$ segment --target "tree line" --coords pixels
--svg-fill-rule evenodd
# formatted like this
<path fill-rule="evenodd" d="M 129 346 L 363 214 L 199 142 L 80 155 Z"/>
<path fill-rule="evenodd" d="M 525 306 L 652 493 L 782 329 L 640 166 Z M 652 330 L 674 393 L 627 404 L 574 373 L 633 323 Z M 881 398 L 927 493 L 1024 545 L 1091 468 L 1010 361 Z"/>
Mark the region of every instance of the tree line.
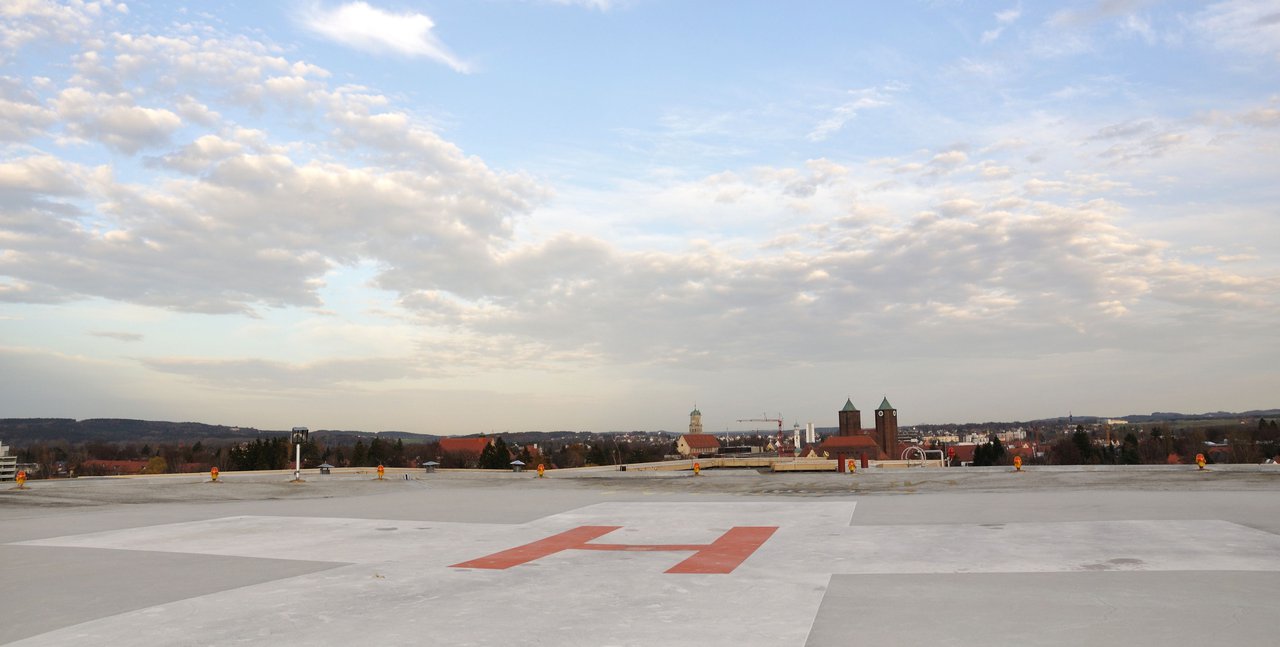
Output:
<path fill-rule="evenodd" d="M 1099 439 L 1079 424 L 1072 433 L 1061 436 L 1042 446 L 1044 456 L 1025 459 L 1029 464 L 1070 465 L 1119 465 L 1193 463 L 1197 454 L 1204 454 L 1207 462 L 1244 463 L 1259 463 L 1269 458 L 1280 460 L 1280 427 L 1275 420 L 1260 419 L 1257 425 L 1218 425 L 1175 430 L 1167 424 L 1160 424 L 1147 429 L 1121 428 L 1122 436 L 1111 442 Z M 987 442 L 975 447 L 973 465 L 1011 465 L 1014 457 L 996 436 L 992 434 Z M 1220 444 L 1225 440 L 1225 447 L 1208 447 L 1209 440 Z"/>
<path fill-rule="evenodd" d="M 415 467 L 434 460 L 445 468 L 511 469 L 511 461 L 519 459 L 531 469 L 542 463 L 547 469 L 655 461 L 674 450 L 670 441 L 647 443 L 606 438 L 592 442 L 556 442 L 518 445 L 509 443 L 499 434 L 479 456 L 444 451 L 438 441 L 418 443 L 378 438 L 332 439 L 327 441 L 313 436 L 300 447 L 304 468 L 313 468 L 325 463 L 338 467 Z M 202 472 L 214 467 L 224 470 L 276 470 L 292 468 L 295 451 L 288 436 L 282 434 L 237 442 L 150 443 L 101 441 L 73 442 L 62 440 L 32 442 L 14 449 L 19 462 L 37 466 L 30 477 L 111 475 L 133 471 L 120 463 L 143 464 L 144 473 Z"/>

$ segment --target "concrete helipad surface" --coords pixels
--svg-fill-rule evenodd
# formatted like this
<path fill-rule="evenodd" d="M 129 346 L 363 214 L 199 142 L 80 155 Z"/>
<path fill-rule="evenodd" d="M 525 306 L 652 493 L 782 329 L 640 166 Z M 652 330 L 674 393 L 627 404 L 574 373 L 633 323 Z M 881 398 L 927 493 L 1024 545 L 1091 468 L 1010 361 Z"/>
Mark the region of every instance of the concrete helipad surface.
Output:
<path fill-rule="evenodd" d="M 193 477 L 33 482 L 31 491 L 0 490 L 0 556 L 8 585 L 0 589 L 0 642 L 28 645 L 104 643 L 153 645 L 272 644 L 626 645 L 1151 644 L 1159 642 L 1270 645 L 1280 643 L 1274 600 L 1280 597 L 1280 471 L 1194 472 L 1063 471 L 1021 474 L 951 469 L 836 475 L 729 473 L 654 476 L 596 473 L 590 478 L 535 479 L 525 475 L 435 474 L 375 481 L 369 475 L 315 476 L 296 486 L 279 474 L 233 475 L 217 485 Z"/>

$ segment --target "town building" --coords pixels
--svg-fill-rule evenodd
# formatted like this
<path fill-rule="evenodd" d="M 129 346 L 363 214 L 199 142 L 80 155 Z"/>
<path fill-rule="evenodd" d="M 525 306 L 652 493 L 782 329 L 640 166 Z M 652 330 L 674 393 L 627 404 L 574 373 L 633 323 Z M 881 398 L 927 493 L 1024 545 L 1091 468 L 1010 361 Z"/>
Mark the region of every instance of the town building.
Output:
<path fill-rule="evenodd" d="M 9 454 L 9 447 L 0 442 L 0 481 L 8 481 L 15 480 L 17 469 L 17 457 Z"/>
<path fill-rule="evenodd" d="M 875 412 L 875 427 L 871 429 L 862 429 L 861 413 L 849 398 L 838 414 L 838 430 L 836 435 L 826 438 L 818 449 L 819 453 L 836 460 L 838 471 L 847 471 L 848 461 L 853 460 L 863 466 L 870 460 L 887 460 L 899 458 L 897 411 L 885 397 Z"/>
<path fill-rule="evenodd" d="M 695 434 L 694 433 L 683 435 L 677 440 L 677 451 L 681 456 L 690 457 L 717 453 L 720 448 L 720 442 L 712 435 L 699 433 Z"/>
<path fill-rule="evenodd" d="M 694 409 L 690 412 L 689 434 L 699 434 L 703 433 L 703 426 L 701 420 L 702 415 L 700 411 L 695 405 Z"/>
<path fill-rule="evenodd" d="M 897 459 L 899 454 L 898 441 L 898 433 L 897 410 L 891 406 L 886 397 L 883 397 L 881 405 L 876 409 L 875 436 L 877 445 L 881 448 L 887 459 Z"/>

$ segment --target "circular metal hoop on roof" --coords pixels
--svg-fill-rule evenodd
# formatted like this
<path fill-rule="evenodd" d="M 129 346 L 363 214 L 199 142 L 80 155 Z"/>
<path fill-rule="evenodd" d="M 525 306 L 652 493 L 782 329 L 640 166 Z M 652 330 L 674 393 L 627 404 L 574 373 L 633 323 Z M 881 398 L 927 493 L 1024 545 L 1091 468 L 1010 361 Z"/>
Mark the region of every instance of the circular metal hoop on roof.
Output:
<path fill-rule="evenodd" d="M 923 449 L 917 446 L 909 446 L 902 452 L 901 459 L 908 461 L 908 467 L 917 466 L 922 466 L 926 459 L 926 455 Z M 914 460 L 908 456 L 914 452 L 918 458 Z"/>

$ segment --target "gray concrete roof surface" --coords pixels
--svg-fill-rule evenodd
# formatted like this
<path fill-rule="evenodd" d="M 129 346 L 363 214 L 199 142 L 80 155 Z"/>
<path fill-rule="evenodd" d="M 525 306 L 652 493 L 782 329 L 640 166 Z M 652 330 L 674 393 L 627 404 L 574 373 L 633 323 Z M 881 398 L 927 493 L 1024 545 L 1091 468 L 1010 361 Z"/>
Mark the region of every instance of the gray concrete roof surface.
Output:
<path fill-rule="evenodd" d="M 1280 620 L 1273 610 L 1280 593 L 1280 466 L 1229 469 L 1083 470 L 933 469 L 862 471 L 857 474 L 763 474 L 751 471 L 705 470 L 701 476 L 604 471 L 530 474 L 392 471 L 380 482 L 369 473 L 307 474 L 305 484 L 288 483 L 292 473 L 223 474 L 219 484 L 202 475 L 28 482 L 29 490 L 0 489 L 0 555 L 8 584 L 0 589 L 0 642 L 21 645 L 405 644 L 484 645 L 1102 645 L 1210 642 L 1237 645 L 1280 645 Z"/>

